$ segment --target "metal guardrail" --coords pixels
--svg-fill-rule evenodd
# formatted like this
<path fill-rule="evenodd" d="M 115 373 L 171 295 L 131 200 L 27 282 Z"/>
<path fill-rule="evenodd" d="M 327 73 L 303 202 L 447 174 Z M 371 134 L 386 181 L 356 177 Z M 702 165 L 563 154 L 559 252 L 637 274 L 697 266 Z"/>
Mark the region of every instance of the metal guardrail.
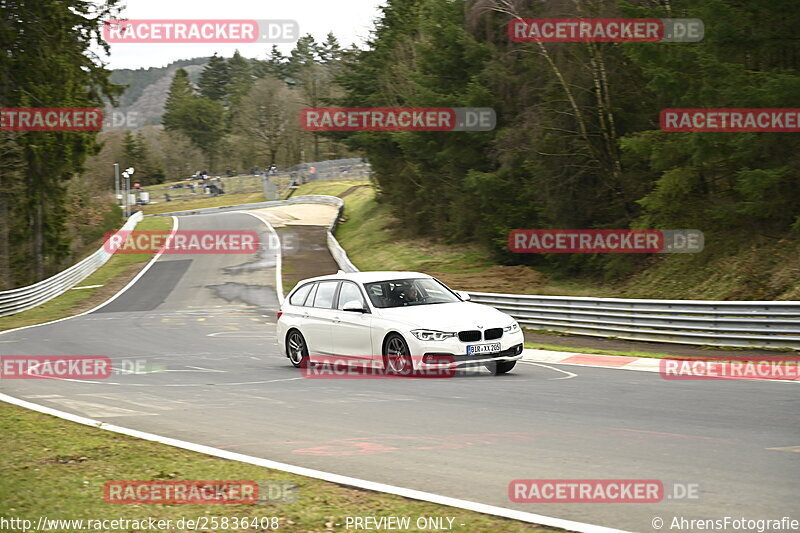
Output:
<path fill-rule="evenodd" d="M 62 294 L 96 271 L 101 266 L 106 263 L 113 254 L 102 247 L 100 249 L 76 264 L 53 276 L 32 285 L 0 292 L 0 317 L 10 315 L 36 307 Z M 134 229 L 143 216 L 141 212 L 137 212 L 129 218 L 119 231 L 129 231 Z"/>
<path fill-rule="evenodd" d="M 800 301 L 715 301 L 693 300 L 661 300 L 517 295 L 471 292 L 472 301 L 490 305 L 512 316 L 524 326 L 567 333 L 637 340 L 738 347 L 762 347 L 800 349 Z"/>

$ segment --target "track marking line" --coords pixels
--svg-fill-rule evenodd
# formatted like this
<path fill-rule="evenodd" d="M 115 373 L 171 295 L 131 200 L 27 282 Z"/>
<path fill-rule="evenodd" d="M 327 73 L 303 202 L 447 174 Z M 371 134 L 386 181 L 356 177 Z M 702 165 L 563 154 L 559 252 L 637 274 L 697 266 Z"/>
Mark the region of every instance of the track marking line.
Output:
<path fill-rule="evenodd" d="M 282 277 L 282 245 L 275 250 L 275 289 L 278 299 L 279 306 L 283 304 L 284 299 Z M 247 214 L 256 218 L 264 223 L 275 238 L 276 242 L 281 243 L 280 239 L 276 231 L 272 225 L 263 215 L 248 211 L 241 211 L 241 213 Z"/>
<path fill-rule="evenodd" d="M 274 338 L 276 334 L 272 333 L 244 332 L 238 330 L 234 331 L 224 331 L 211 333 L 206 335 L 207 337 L 246 338 Z"/>
<path fill-rule="evenodd" d="M 147 413 L 125 408 L 90 402 L 65 398 L 53 398 L 45 400 L 54 403 L 66 408 L 80 412 L 88 416 L 97 417 L 141 416 L 159 416 L 155 413 Z"/>
<path fill-rule="evenodd" d="M 223 370 L 204 368 L 205 367 L 188 366 L 187 364 L 187 368 L 199 370 L 203 371 L 212 372 L 227 373 L 227 371 Z"/>
<path fill-rule="evenodd" d="M 173 410 L 173 408 L 155 404 L 150 404 L 130 399 L 121 394 L 95 393 L 82 393 L 77 396 L 86 396 L 92 398 L 97 398 L 107 400 L 114 402 L 120 402 L 138 406 L 139 407 L 143 407 L 149 409 L 153 409 L 161 411 L 168 411 Z"/>
<path fill-rule="evenodd" d="M 564 370 L 556 368 L 552 366 L 540 363 L 537 363 L 529 361 L 520 361 L 523 363 L 542 367 L 566 374 L 566 377 L 554 378 L 550 378 L 547 380 L 560 380 L 573 378 L 578 376 L 577 374 Z"/>
<path fill-rule="evenodd" d="M 728 443 L 733 441 L 726 439 L 721 439 L 712 437 L 692 435 L 644 430 L 626 428 L 609 428 L 612 430 L 625 432 L 638 433 L 648 435 L 677 438 L 688 439 L 692 439 L 709 440 Z"/>
<path fill-rule="evenodd" d="M 790 446 L 786 447 L 778 447 L 766 448 L 766 450 L 783 451 L 798 453 L 800 453 L 800 446 Z"/>

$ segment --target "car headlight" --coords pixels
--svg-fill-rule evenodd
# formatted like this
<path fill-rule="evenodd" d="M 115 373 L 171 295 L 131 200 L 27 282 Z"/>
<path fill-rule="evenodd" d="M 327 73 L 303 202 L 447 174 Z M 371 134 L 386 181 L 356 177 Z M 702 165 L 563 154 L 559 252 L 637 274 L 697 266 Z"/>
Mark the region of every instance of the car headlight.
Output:
<path fill-rule="evenodd" d="M 411 333 L 418 339 L 424 341 L 442 341 L 454 337 L 457 333 L 444 332 L 433 330 L 420 329 L 416 330 L 412 330 Z"/>
<path fill-rule="evenodd" d="M 520 329 L 519 324 L 515 321 L 509 326 L 504 327 L 503 330 L 506 333 L 515 333 L 519 331 Z"/>

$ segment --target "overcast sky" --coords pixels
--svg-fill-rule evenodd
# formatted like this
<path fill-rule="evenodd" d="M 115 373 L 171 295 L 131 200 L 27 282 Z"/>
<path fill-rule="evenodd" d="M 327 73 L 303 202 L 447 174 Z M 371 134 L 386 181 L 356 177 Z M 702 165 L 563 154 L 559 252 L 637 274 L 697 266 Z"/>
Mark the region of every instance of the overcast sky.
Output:
<path fill-rule="evenodd" d="M 129 19 L 253 19 L 257 20 L 292 19 L 298 22 L 301 36 L 310 32 L 320 43 L 329 31 L 333 31 L 342 46 L 347 47 L 354 42 L 361 46 L 368 37 L 374 21 L 379 15 L 378 6 L 383 5 L 386 0 L 215 0 L 128 0 L 122 16 Z M 244 57 L 264 59 L 271 48 L 272 43 L 232 44 L 161 44 L 127 43 L 123 44 L 111 44 L 111 56 L 101 56 L 110 69 L 150 67 L 162 67 L 175 60 L 209 56 L 216 53 L 229 58 L 237 48 Z M 293 48 L 293 44 L 277 44 L 285 55 Z"/>

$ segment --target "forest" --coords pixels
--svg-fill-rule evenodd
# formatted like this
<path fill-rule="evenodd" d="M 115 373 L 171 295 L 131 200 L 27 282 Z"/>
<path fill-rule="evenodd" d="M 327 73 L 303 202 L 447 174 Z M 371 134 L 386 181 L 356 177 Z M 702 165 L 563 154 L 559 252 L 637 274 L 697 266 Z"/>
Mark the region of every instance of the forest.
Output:
<path fill-rule="evenodd" d="M 800 13 L 793 0 L 563 0 L 552 2 L 513 0 L 387 0 L 366 45 L 342 47 L 332 32 L 321 42 L 306 34 L 286 56 L 275 45 L 260 58 L 210 56 L 194 80 L 182 67 L 174 70 L 160 124 L 123 132 L 83 133 L 68 132 L 0 133 L 0 290 L 41 279 L 75 260 L 79 247 L 118 222 L 120 213 L 110 203 L 112 161 L 137 168 L 136 177 L 143 185 L 184 178 L 197 170 L 245 172 L 274 163 L 282 168 L 302 162 L 363 155 L 372 165 L 378 201 L 389 205 L 403 233 L 453 243 L 482 243 L 498 263 L 542 266 L 563 275 L 621 278 L 644 267 L 650 258 L 611 254 L 513 254 L 506 242 L 512 229 L 547 228 L 616 229 L 693 229 L 703 231 L 710 251 L 718 243 L 794 242 L 800 229 L 800 137 L 791 133 L 685 133 L 661 131 L 659 113 L 668 108 L 800 108 Z M 127 103 L 161 72 L 120 72 L 111 84 L 109 71 L 88 49 L 99 37 L 97 19 L 114 15 L 116 1 L 107 2 L 98 18 L 94 3 L 75 1 L 71 10 L 55 0 L 7 3 L 0 34 L 7 53 L 0 61 L 0 101 L 3 107 L 42 106 L 98 106 L 118 101 L 128 85 Z M 481 132 L 312 132 L 302 130 L 297 117 L 303 108 L 321 106 L 378 107 L 490 107 L 497 113 L 497 128 Z M 543 43 L 511 41 L 507 32 L 510 20 L 571 17 L 700 18 L 706 31 L 701 42 L 613 42 Z M 76 186 L 94 196 L 69 192 Z"/>

